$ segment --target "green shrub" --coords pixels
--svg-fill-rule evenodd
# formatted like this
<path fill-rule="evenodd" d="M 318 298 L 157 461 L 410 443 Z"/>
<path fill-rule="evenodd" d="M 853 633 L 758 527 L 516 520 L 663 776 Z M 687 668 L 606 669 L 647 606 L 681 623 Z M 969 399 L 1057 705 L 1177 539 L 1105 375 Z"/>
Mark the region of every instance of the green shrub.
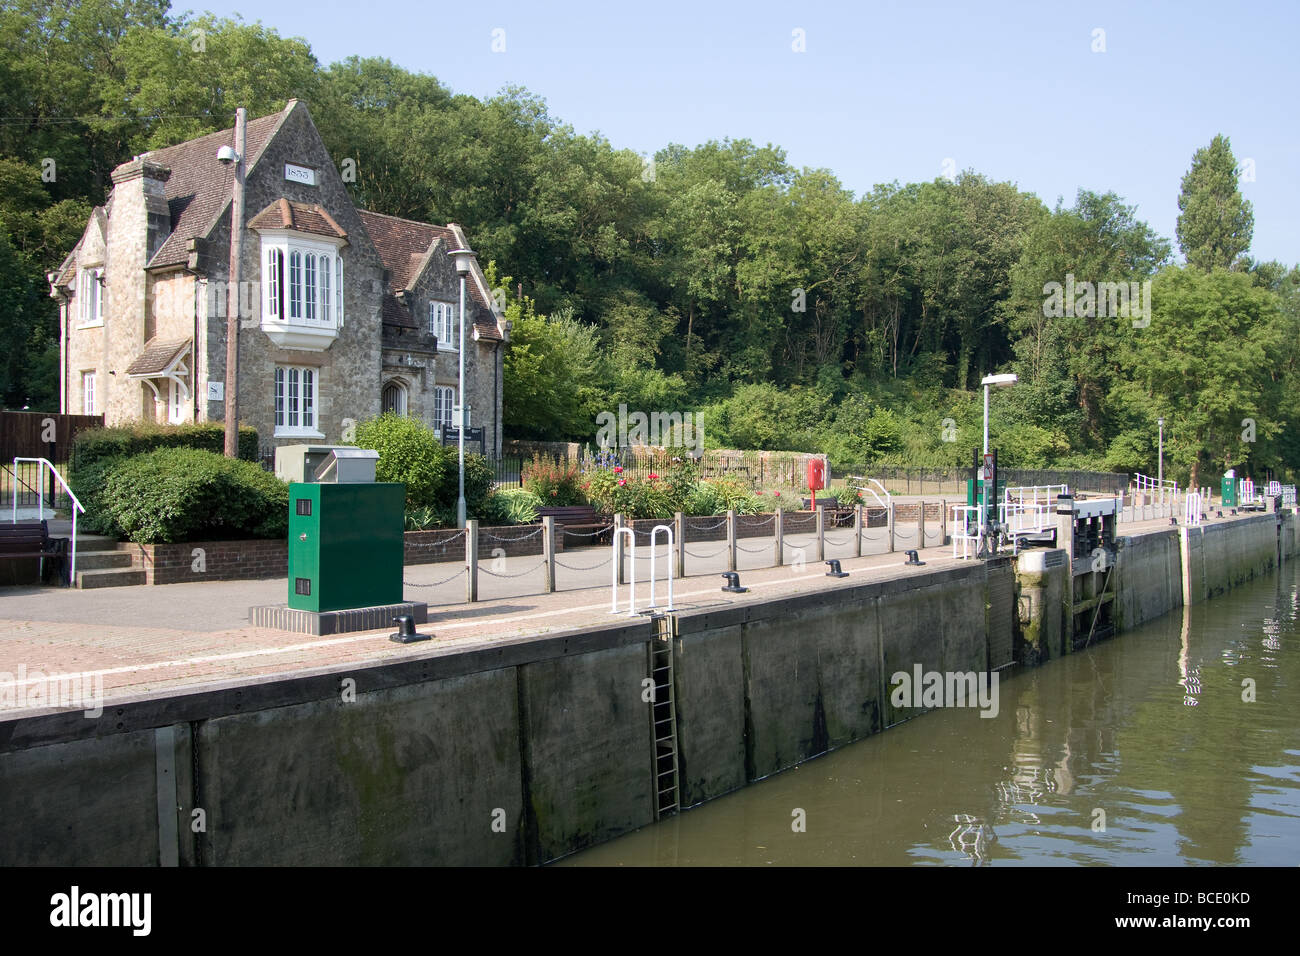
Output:
<path fill-rule="evenodd" d="M 535 455 L 533 459 L 525 468 L 523 476 L 524 487 L 543 501 L 546 506 L 560 507 L 587 504 L 588 498 L 583 486 L 581 473 L 577 465 L 569 461 L 557 462 Z"/>
<path fill-rule="evenodd" d="M 113 427 L 90 429 L 79 433 L 74 441 L 72 453 L 72 471 L 91 467 L 100 460 L 118 460 L 163 448 L 188 448 L 224 453 L 225 429 L 223 424 L 211 422 L 168 425 L 149 422 L 133 422 Z M 253 462 L 258 460 L 259 438 L 256 430 L 247 426 L 240 426 L 238 442 L 238 458 Z"/>
<path fill-rule="evenodd" d="M 484 508 L 484 520 L 500 524 L 527 524 L 537 520 L 539 511 L 543 504 L 542 500 L 536 495 L 524 488 L 498 490 L 488 498 Z"/>
<path fill-rule="evenodd" d="M 285 538 L 288 520 L 288 485 L 251 462 L 228 459 L 217 453 L 185 448 L 161 449 L 118 462 L 106 471 L 102 498 L 107 516 L 120 536 L 141 543 L 217 540 L 228 538 Z"/>
<path fill-rule="evenodd" d="M 376 480 L 382 482 L 397 482 L 406 485 L 407 511 L 438 507 L 447 476 L 449 456 L 429 427 L 419 420 L 386 412 L 377 418 L 356 425 L 355 445 L 379 451 L 379 458 L 376 467 Z M 454 486 L 456 480 L 453 461 L 452 482 Z M 456 494 L 452 491 L 453 508 Z"/>
<path fill-rule="evenodd" d="M 467 516 L 482 519 L 493 489 L 494 472 L 487 459 L 480 454 L 465 454 L 465 492 Z M 446 449 L 448 461 L 444 478 L 437 495 L 438 503 L 444 508 L 450 510 L 454 524 L 458 494 L 459 468 L 457 448 L 449 445 Z"/>
<path fill-rule="evenodd" d="M 107 476 L 119 464 L 135 456 L 166 448 L 188 448 L 221 454 L 224 449 L 224 425 L 220 423 L 190 423 L 179 425 L 167 425 L 149 422 L 133 422 L 118 426 L 90 429 L 79 433 L 74 441 L 68 476 L 71 487 L 86 510 L 81 526 L 94 533 L 121 537 L 121 532 L 112 516 L 110 504 L 104 497 Z M 250 426 L 240 426 L 238 448 L 240 460 L 257 462 L 259 446 L 258 432 Z"/>

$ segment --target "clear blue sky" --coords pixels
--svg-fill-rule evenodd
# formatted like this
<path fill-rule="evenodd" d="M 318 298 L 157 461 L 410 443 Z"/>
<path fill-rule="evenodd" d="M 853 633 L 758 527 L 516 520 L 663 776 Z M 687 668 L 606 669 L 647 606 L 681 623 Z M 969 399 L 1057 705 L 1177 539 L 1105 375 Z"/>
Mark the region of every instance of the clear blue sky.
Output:
<path fill-rule="evenodd" d="M 1071 204 L 1078 188 L 1117 192 L 1172 243 L 1180 182 L 1195 151 L 1221 132 L 1229 137 L 1238 161 L 1254 160 L 1255 180 L 1241 185 L 1256 214 L 1252 256 L 1300 264 L 1300 133 L 1297 104 L 1300 2 L 1281 0 L 1237 5 L 1205 2 L 1117 3 L 817 3 L 597 2 L 428 4 L 405 0 L 334 0 L 269 6 L 244 0 L 215 0 L 193 8 L 255 21 L 308 41 L 322 65 L 355 55 L 386 57 L 409 70 L 431 73 L 455 92 L 487 97 L 508 85 L 519 85 L 544 98 L 553 117 L 647 156 L 671 141 L 693 146 L 709 139 L 742 138 L 783 147 L 794 166 L 826 167 L 859 196 L 879 182 L 929 180 L 943 173 L 945 159 L 1034 193 L 1051 206 L 1059 196 Z M 493 53 L 493 29 L 504 30 L 505 52 Z M 804 30 L 806 53 L 792 51 L 795 29 Z M 1105 52 L 1093 52 L 1096 29 L 1104 30 Z"/>

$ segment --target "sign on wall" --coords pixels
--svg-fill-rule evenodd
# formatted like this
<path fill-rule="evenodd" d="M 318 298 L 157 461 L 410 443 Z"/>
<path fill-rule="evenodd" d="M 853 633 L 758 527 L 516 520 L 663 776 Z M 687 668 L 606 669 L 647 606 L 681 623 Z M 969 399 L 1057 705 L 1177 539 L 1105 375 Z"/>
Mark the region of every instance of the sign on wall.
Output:
<path fill-rule="evenodd" d="M 286 163 L 284 175 L 286 180 L 313 186 L 316 186 L 316 170 L 309 168 L 295 165 L 290 163 Z"/>

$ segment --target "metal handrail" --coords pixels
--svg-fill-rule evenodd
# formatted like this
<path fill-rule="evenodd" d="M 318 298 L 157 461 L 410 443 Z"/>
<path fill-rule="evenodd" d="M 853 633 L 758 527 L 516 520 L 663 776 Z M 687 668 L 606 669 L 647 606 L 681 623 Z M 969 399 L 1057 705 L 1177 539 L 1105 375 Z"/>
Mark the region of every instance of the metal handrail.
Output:
<path fill-rule="evenodd" d="M 67 494 L 72 504 L 71 513 L 72 523 L 70 551 L 69 584 L 76 582 L 77 517 L 78 512 L 85 513 L 85 508 L 52 462 L 47 459 L 16 457 L 13 461 L 12 469 L 15 479 L 12 508 L 12 522 L 17 523 L 17 501 L 18 463 L 23 462 L 39 463 L 37 484 L 38 508 L 38 518 L 44 521 L 44 498 L 42 490 L 44 486 L 44 470 L 48 468 Z M 51 505 L 52 516 L 55 510 L 52 500 Z"/>
<path fill-rule="evenodd" d="M 849 476 L 847 480 L 850 487 L 856 490 L 869 492 L 876 500 L 881 507 L 888 508 L 892 500 L 892 496 L 881 482 L 873 478 L 862 476 Z M 875 485 L 884 495 L 883 500 L 871 485 Z M 859 486 L 852 483 L 861 482 Z"/>

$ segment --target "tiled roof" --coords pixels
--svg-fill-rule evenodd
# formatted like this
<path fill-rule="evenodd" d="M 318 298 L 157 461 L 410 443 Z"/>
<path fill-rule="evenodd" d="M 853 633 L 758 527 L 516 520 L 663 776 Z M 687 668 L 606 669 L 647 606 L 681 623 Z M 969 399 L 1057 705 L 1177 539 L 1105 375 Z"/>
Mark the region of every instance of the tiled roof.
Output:
<path fill-rule="evenodd" d="M 171 233 L 149 262 L 149 267 L 183 265 L 188 261 L 188 240 L 205 236 L 217 215 L 228 207 L 235 168 L 221 164 L 216 158 L 218 147 L 225 145 L 234 146 L 234 132 L 231 128 L 176 145 L 144 154 L 147 159 L 172 169 L 164 187 L 171 218 Z M 246 127 L 246 170 L 255 163 L 278 125 L 293 107 L 292 100 L 284 111 L 248 121 Z"/>
<path fill-rule="evenodd" d="M 390 276 L 390 291 L 395 292 L 409 288 L 418 278 L 419 270 L 436 242 L 441 242 L 443 254 L 463 245 L 454 227 L 428 224 L 358 209 L 358 213 Z M 486 286 L 479 273 L 466 284 L 471 301 L 478 307 L 472 310 L 474 324 L 480 339 L 499 340 L 503 338 L 496 319 L 483 290 Z"/>
<path fill-rule="evenodd" d="M 146 343 L 145 348 L 126 370 L 126 376 L 157 376 L 165 372 L 180 355 L 190 348 L 190 339 L 161 341 L 156 338 Z"/>
<path fill-rule="evenodd" d="M 395 291 L 405 290 L 417 278 L 416 271 L 435 241 L 454 242 L 454 234 L 447 228 L 358 209 L 358 213 L 385 266 L 389 270 L 391 287 Z M 448 244 L 447 249 L 456 248 Z"/>
<path fill-rule="evenodd" d="M 247 223 L 250 229 L 290 229 L 300 232 L 347 239 L 347 234 L 322 206 L 295 202 L 281 198 L 271 203 Z"/>

